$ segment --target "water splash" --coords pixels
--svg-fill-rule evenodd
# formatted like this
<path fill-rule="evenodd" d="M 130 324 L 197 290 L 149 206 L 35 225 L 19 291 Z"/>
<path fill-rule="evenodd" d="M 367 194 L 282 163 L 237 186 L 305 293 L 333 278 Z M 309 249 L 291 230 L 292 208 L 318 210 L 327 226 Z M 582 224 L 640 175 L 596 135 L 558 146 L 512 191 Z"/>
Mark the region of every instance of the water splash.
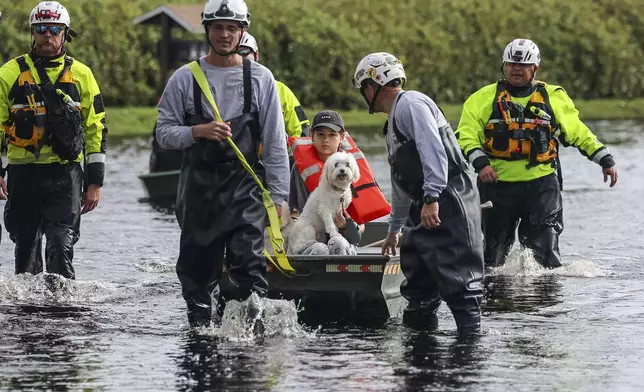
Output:
<path fill-rule="evenodd" d="M 578 277 L 589 278 L 609 276 L 613 274 L 610 270 L 603 268 L 595 263 L 587 260 L 574 260 L 564 264 L 563 268 L 553 270 L 549 271 L 554 275 L 572 277 Z"/>
<path fill-rule="evenodd" d="M 0 301 L 5 301 L 17 303 L 43 304 L 41 305 L 54 304 L 103 303 L 119 295 L 119 287 L 111 283 L 99 281 L 77 281 L 68 279 L 56 274 L 42 273 L 37 275 L 23 274 L 7 276 L 0 275 Z"/>
<path fill-rule="evenodd" d="M 143 272 L 156 273 L 165 273 L 174 272 L 176 267 L 175 266 L 176 262 L 171 260 L 171 262 L 159 260 L 145 260 L 135 265 L 136 269 Z"/>
<path fill-rule="evenodd" d="M 549 318 L 553 318 L 570 313 L 577 309 L 573 307 L 563 307 L 559 305 L 549 307 L 542 309 L 540 309 L 533 313 L 535 315 Z"/>
<path fill-rule="evenodd" d="M 568 262 L 564 262 L 562 267 L 554 269 L 549 269 L 542 266 L 535 260 L 532 249 L 515 246 L 511 251 L 506 258 L 505 264 L 499 267 L 491 268 L 489 272 L 490 275 L 501 275 L 523 277 L 530 277 L 552 275 L 570 277 L 578 277 L 589 278 L 609 276 L 611 272 L 592 262 L 587 260 L 575 260 Z"/>
<path fill-rule="evenodd" d="M 274 337 L 299 338 L 310 338 L 314 336 L 314 332 L 307 331 L 303 326 L 298 323 L 298 311 L 293 301 L 260 298 L 254 293 L 245 301 L 241 302 L 234 300 L 227 302 L 220 326 L 201 328 L 199 333 L 221 337 L 231 341 L 248 342 L 263 338 Z"/>

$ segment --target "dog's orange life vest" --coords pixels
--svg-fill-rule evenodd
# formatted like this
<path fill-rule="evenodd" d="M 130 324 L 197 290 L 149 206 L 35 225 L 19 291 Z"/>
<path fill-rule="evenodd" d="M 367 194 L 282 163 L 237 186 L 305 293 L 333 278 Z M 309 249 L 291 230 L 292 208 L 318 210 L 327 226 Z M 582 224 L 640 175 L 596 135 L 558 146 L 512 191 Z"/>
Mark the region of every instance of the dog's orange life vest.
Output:
<path fill-rule="evenodd" d="M 364 155 L 349 135 L 345 133 L 345 138 L 341 146 L 342 150 L 353 155 L 358 164 L 360 172 L 359 180 L 351 186 L 352 194 L 352 201 L 347 210 L 352 219 L 358 223 L 362 224 L 387 215 L 391 212 L 391 207 L 376 182 L 370 167 Z M 301 137 L 299 138 L 289 138 L 289 142 L 295 161 L 295 165 L 309 192 L 313 192 L 319 184 L 324 164 L 319 158 L 311 137 Z"/>

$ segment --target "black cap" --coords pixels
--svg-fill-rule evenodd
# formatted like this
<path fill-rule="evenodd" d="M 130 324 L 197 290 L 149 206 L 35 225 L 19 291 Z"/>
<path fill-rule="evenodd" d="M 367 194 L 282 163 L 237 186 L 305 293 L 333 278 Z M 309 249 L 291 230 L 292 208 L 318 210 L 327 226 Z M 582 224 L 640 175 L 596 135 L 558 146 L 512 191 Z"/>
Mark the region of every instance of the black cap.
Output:
<path fill-rule="evenodd" d="M 312 122 L 310 131 L 312 132 L 315 128 L 326 127 L 334 131 L 339 132 L 344 131 L 345 126 L 342 117 L 336 112 L 332 110 L 323 110 L 316 114 Z"/>

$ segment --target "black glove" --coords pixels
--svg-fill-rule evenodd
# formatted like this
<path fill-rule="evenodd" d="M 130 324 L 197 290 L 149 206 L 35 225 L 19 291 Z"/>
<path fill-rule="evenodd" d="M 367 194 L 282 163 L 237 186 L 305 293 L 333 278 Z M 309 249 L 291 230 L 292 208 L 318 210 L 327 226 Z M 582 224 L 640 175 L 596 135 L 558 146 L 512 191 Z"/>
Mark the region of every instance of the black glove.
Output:
<path fill-rule="evenodd" d="M 605 169 L 615 166 L 615 161 L 612 155 L 608 154 L 601 159 L 599 163 L 602 168 Z"/>
<path fill-rule="evenodd" d="M 474 168 L 476 173 L 478 173 L 485 167 L 491 164 L 487 156 L 480 156 L 473 161 L 472 165 Z"/>

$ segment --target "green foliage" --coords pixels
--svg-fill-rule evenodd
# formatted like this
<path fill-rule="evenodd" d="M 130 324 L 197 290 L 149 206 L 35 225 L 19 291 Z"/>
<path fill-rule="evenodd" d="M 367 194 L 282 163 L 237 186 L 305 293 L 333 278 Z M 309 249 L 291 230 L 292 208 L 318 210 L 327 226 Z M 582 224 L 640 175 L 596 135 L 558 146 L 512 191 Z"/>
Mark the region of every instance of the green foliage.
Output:
<path fill-rule="evenodd" d="M 602 120 L 644 119 L 644 98 L 637 98 L 632 100 L 604 99 L 576 100 L 575 105 L 580 112 L 580 116 L 583 121 Z M 109 132 L 110 136 L 133 136 L 142 135 L 149 136 L 157 117 L 157 107 L 149 107 L 111 107 L 107 109 Z M 350 133 L 361 130 L 368 130 L 372 132 L 381 132 L 382 127 L 386 120 L 386 116 L 382 113 L 370 114 L 364 108 L 348 110 L 339 110 L 347 129 Z M 441 108 L 444 112 L 446 117 L 453 127 L 457 126 L 462 108 L 462 104 L 442 104 Z M 322 108 L 306 107 L 305 110 L 310 120 Z"/>
<path fill-rule="evenodd" d="M 165 2 L 158 0 L 103 0 L 99 1 L 75 0 L 62 2 L 70 12 L 72 29 L 78 33 L 78 37 L 66 45 L 68 53 L 91 68 L 105 97 L 106 105 L 149 105 L 157 102 L 158 70 L 158 62 L 156 58 L 156 47 L 160 34 L 160 30 L 132 25 L 132 19 Z M 29 51 L 31 46 L 28 18 L 31 10 L 39 1 L 30 1 L 0 0 L 0 8 L 3 12 L 3 19 L 0 28 L 0 58 L 7 60 Z"/>
<path fill-rule="evenodd" d="M 564 86 L 571 96 L 581 98 L 631 98 L 644 96 L 644 2 L 640 0 L 580 0 L 569 3 L 553 0 L 526 3 L 519 7 L 491 0 L 399 0 L 394 2 L 381 0 L 247 0 L 252 16 L 251 31 L 259 43 L 262 62 L 272 70 L 277 78 L 291 87 L 304 105 L 317 107 L 364 108 L 361 96 L 350 84 L 354 69 L 360 59 L 370 52 L 388 51 L 402 59 L 409 78 L 407 87 L 424 91 L 441 103 L 462 103 L 473 91 L 499 78 L 502 52 L 507 42 L 517 37 L 531 38 L 540 46 L 543 59 L 538 78 Z M 80 34 L 68 47 L 70 54 L 91 67 L 103 91 L 107 105 L 154 105 L 161 84 L 156 50 L 160 32 L 158 27 L 132 25 L 133 18 L 166 3 L 159 0 L 70 0 L 63 2 L 71 12 L 72 26 Z M 30 40 L 27 24 L 29 12 L 36 2 L 0 0 L 0 8 L 3 12 L 0 53 L 5 60 L 28 51 Z M 176 0 L 171 3 L 205 3 L 193 0 Z"/>

